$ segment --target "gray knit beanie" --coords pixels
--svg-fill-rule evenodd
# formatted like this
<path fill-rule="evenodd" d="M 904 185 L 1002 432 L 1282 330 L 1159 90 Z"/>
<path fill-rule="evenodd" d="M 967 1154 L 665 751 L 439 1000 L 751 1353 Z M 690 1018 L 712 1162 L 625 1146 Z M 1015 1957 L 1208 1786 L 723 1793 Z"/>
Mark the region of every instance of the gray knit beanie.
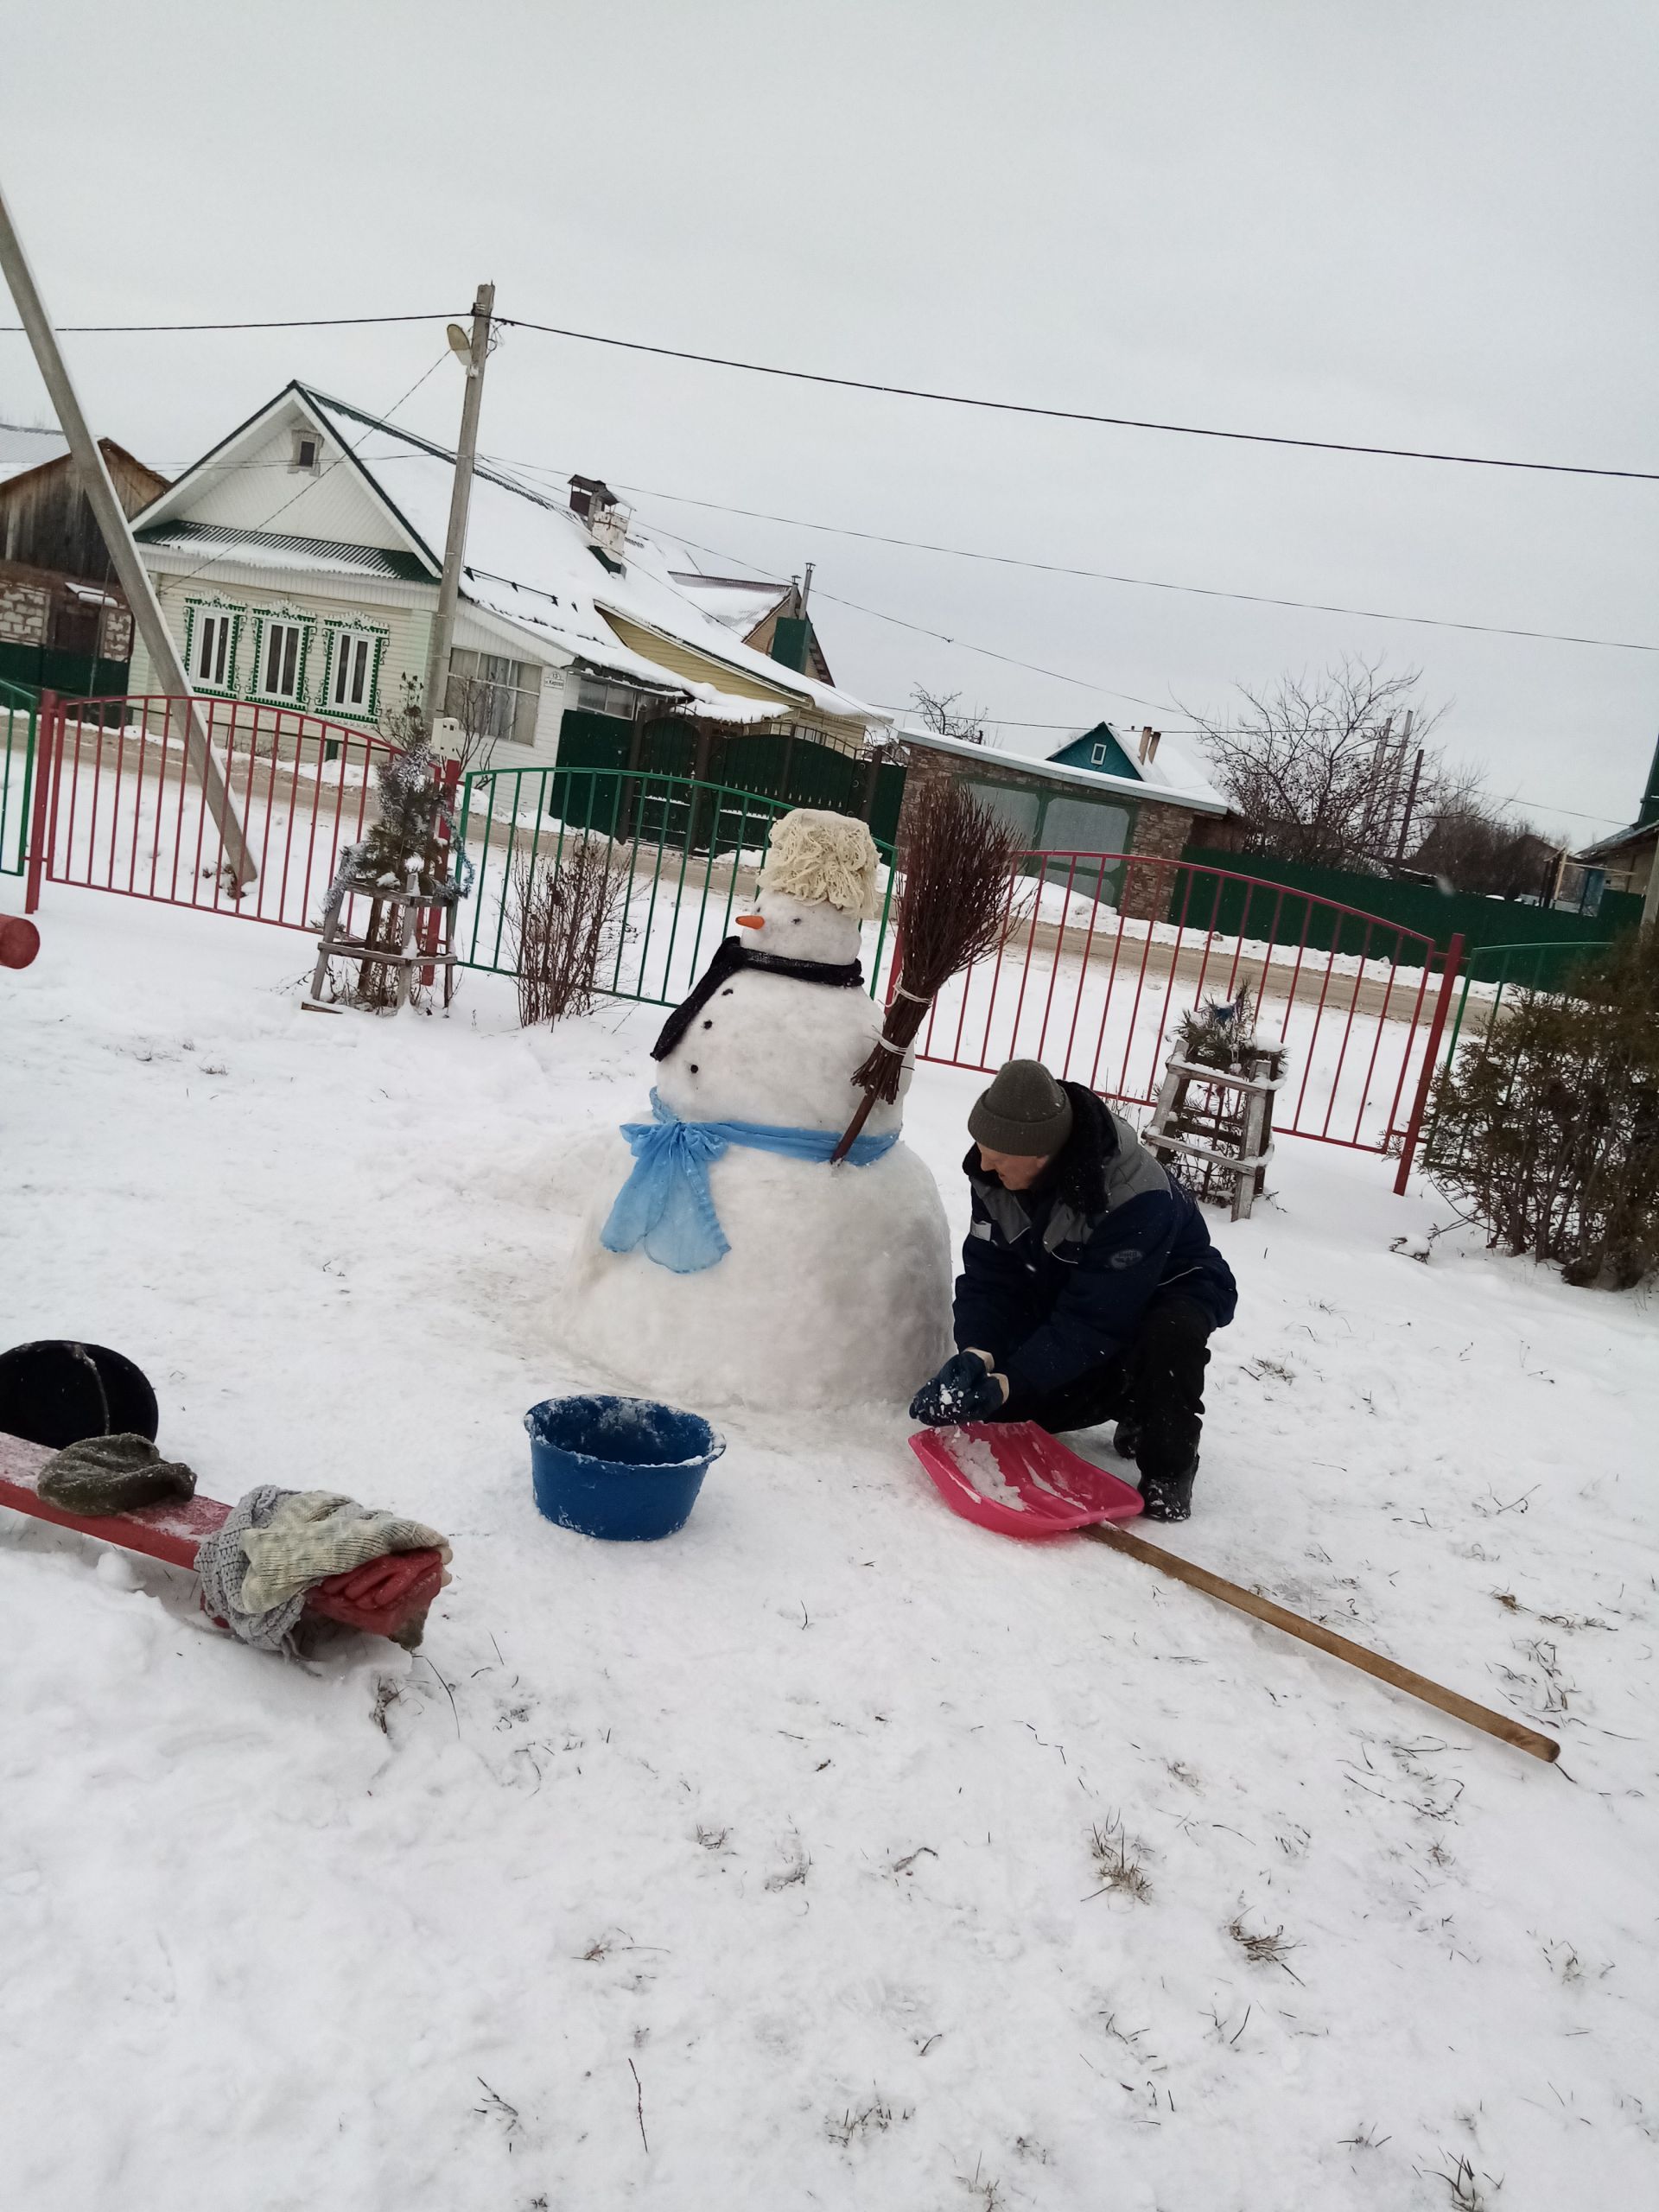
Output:
<path fill-rule="evenodd" d="M 1004 1065 L 969 1111 L 967 1125 L 973 1140 L 995 1152 L 1020 1156 L 1048 1156 L 1059 1152 L 1071 1133 L 1073 1108 L 1062 1086 L 1039 1061 L 1017 1058 Z"/>

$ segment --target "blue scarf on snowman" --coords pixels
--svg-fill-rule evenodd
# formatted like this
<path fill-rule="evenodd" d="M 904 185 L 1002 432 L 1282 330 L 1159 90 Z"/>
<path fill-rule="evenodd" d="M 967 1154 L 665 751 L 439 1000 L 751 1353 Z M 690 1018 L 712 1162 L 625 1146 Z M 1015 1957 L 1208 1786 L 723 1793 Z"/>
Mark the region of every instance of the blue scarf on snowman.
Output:
<path fill-rule="evenodd" d="M 643 1245 L 647 1257 L 677 1273 L 696 1272 L 715 1264 L 729 1249 L 709 1191 L 709 1166 L 734 1144 L 800 1160 L 827 1163 L 839 1141 L 839 1132 L 731 1122 L 684 1122 L 652 1091 L 652 1122 L 622 1125 L 636 1163 L 614 1202 L 601 1235 L 603 1245 L 616 1254 Z M 855 1139 L 847 1156 L 849 1165 L 864 1166 L 885 1155 L 898 1140 L 896 1132 Z"/>

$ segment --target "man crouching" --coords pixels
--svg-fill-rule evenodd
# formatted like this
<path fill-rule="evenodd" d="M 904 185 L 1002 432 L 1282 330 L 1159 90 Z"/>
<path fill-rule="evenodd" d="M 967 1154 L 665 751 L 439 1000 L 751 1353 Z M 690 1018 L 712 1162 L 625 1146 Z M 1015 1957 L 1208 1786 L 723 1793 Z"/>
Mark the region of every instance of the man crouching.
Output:
<path fill-rule="evenodd" d="M 986 1420 L 1030 1420 L 1055 1433 L 1116 1421 L 1116 1449 L 1138 1465 L 1146 1517 L 1165 1522 L 1189 1518 L 1203 1413 L 1202 1387 L 1210 1333 L 1233 1319 L 1237 1287 L 1193 1200 L 1141 1144 L 1133 1128 L 1082 1084 L 1058 1082 L 1036 1060 L 1007 1063 L 968 1116 L 974 1144 L 963 1164 L 972 1190 L 972 1220 L 953 1300 L 957 1353 L 912 1401 L 911 1418 L 935 1426 Z"/>

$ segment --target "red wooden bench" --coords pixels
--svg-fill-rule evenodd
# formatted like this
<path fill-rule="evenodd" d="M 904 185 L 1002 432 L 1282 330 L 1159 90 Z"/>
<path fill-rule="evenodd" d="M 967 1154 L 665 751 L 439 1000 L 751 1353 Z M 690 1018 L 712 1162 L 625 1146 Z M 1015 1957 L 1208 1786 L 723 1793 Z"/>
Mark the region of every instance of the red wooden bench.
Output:
<path fill-rule="evenodd" d="M 54 1455 L 51 1450 L 0 1431 L 0 1505 L 173 1565 L 194 1570 L 198 1548 L 228 1519 L 232 1508 L 207 1497 L 170 1501 L 107 1516 L 79 1516 L 40 1497 L 37 1488 L 40 1471 Z M 308 1594 L 305 1614 L 396 1641 L 410 1649 L 418 1643 L 429 1609 L 442 1586 L 443 1564 L 440 1552 L 429 1548 L 385 1555 L 315 1585 Z"/>

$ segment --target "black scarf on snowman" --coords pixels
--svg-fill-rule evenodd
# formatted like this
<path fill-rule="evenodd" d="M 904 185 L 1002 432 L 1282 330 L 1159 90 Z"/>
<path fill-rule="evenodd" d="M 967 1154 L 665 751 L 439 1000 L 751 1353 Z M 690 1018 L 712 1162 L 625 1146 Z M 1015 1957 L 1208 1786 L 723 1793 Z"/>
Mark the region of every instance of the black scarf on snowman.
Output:
<path fill-rule="evenodd" d="M 734 935 L 723 941 L 690 996 L 671 1014 L 652 1050 L 652 1057 L 659 1063 L 672 1053 L 709 999 L 735 974 L 747 969 L 778 974 L 793 979 L 838 988 L 857 988 L 862 984 L 861 963 L 856 959 L 844 964 L 794 959 L 749 950 Z"/>

